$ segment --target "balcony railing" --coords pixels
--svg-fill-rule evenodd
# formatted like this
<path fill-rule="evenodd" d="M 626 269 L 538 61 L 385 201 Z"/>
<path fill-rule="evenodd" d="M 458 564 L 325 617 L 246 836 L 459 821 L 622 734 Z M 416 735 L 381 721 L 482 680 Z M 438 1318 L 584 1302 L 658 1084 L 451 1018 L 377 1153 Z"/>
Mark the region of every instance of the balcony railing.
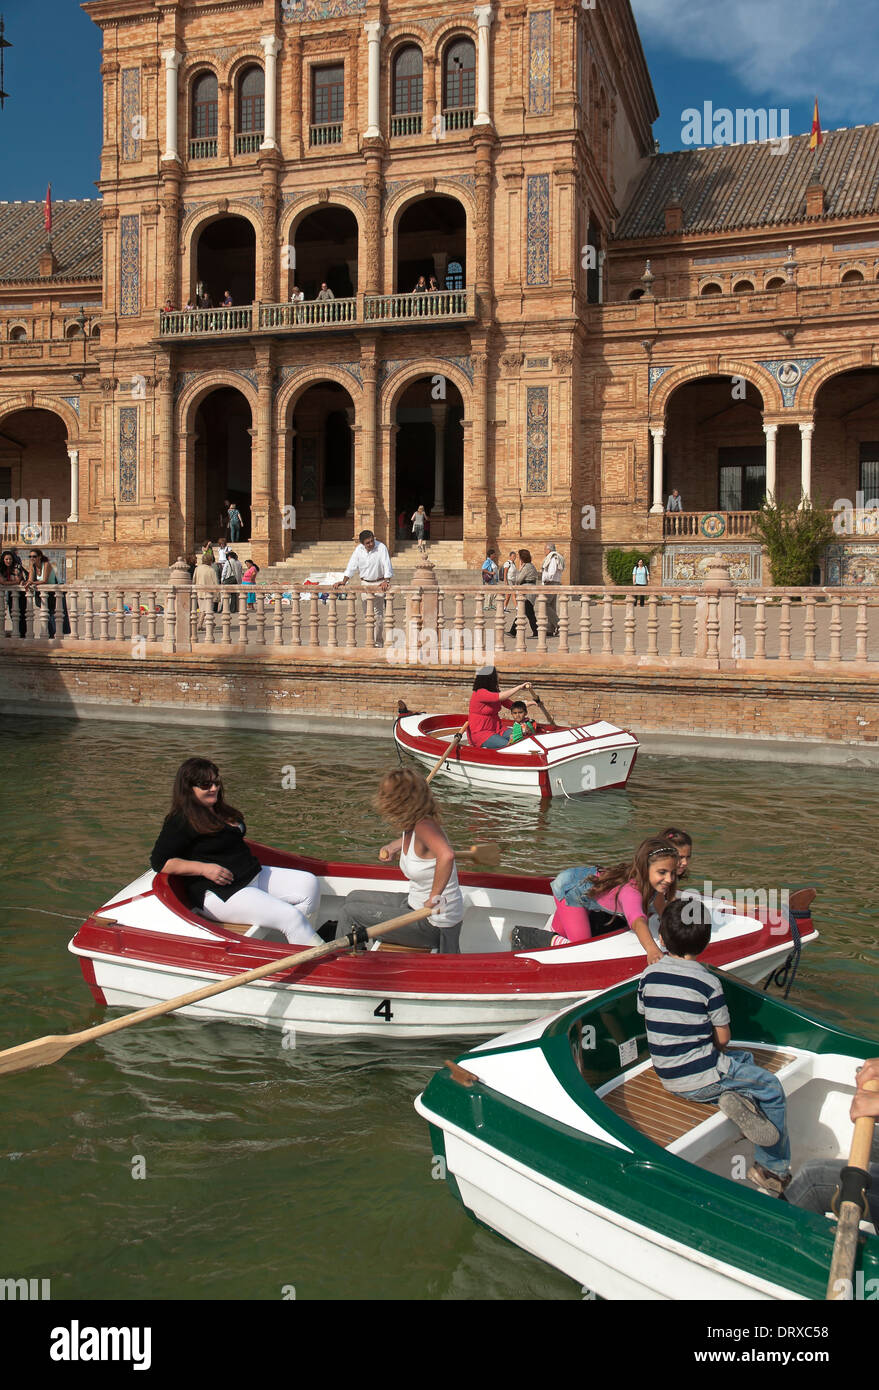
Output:
<path fill-rule="evenodd" d="M 235 155 L 259 152 L 264 136 L 262 131 L 256 132 L 240 133 L 235 135 Z"/>
<path fill-rule="evenodd" d="M 666 512 L 663 519 L 663 533 L 665 537 L 690 538 L 708 541 L 715 541 L 722 538 L 742 538 L 750 535 L 753 523 L 758 514 L 757 511 L 705 511 L 691 512 Z"/>
<path fill-rule="evenodd" d="M 0 544 L 20 546 L 29 545 L 46 545 L 65 544 L 67 539 L 67 523 L 27 523 L 7 521 L 0 523 Z"/>
<path fill-rule="evenodd" d="M 341 144 L 343 136 L 343 122 L 310 125 L 310 143 L 311 147 Z"/>
<path fill-rule="evenodd" d="M 365 314 L 367 321 L 401 321 L 445 319 L 450 317 L 465 318 L 473 315 L 475 311 L 475 296 L 473 290 L 439 291 L 367 297 L 365 301 Z"/>
<path fill-rule="evenodd" d="M 467 320 L 476 317 L 476 291 L 472 288 L 419 294 L 406 293 L 380 296 L 356 296 L 324 301 L 317 300 L 195 310 L 161 311 L 159 315 L 159 337 L 226 336 L 230 334 L 253 332 L 293 332 L 347 326 L 361 321 L 377 325 L 432 323 Z"/>
<path fill-rule="evenodd" d="M 391 116 L 391 137 L 418 135 L 422 134 L 422 113 L 413 114 L 395 115 Z"/>
<path fill-rule="evenodd" d="M 473 128 L 476 108 L 453 108 L 442 111 L 442 117 L 444 131 L 452 131 Z"/>
<path fill-rule="evenodd" d="M 212 138 L 191 139 L 189 143 L 189 160 L 198 160 L 217 157 L 218 143 L 217 137 Z"/>

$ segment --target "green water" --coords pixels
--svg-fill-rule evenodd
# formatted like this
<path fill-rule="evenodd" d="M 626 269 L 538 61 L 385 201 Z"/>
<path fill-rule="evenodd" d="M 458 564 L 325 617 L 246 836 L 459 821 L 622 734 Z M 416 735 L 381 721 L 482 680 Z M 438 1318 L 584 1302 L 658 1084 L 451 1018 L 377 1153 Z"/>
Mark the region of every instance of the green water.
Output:
<path fill-rule="evenodd" d="M 428 1131 L 411 1106 L 414 1097 L 454 1048 L 448 1041 L 396 1044 L 302 1038 L 288 1052 L 275 1031 L 170 1017 L 75 1051 L 53 1067 L 0 1080 L 0 1276 L 50 1278 L 52 1299 L 282 1299 L 294 1287 L 297 1299 L 579 1299 L 574 1283 L 470 1222 L 442 1182 L 433 1179 Z M 77 924 L 45 912 L 83 917 L 142 870 L 165 811 L 176 765 L 195 752 L 220 764 L 231 800 L 247 813 L 250 835 L 267 843 L 342 858 L 371 858 L 387 836 L 370 804 L 377 778 L 397 760 L 390 741 L 207 732 L 106 723 L 5 719 L 0 728 L 6 809 L 0 877 L 0 1047 L 101 1020 L 66 944 Z M 878 1037 L 879 934 L 872 903 L 877 800 L 873 772 L 640 757 L 629 789 L 542 807 L 528 801 L 477 800 L 441 785 L 443 812 L 453 840 L 498 839 L 509 871 L 554 871 L 571 862 L 608 862 L 669 822 L 687 828 L 696 839 L 693 873 L 726 887 L 812 882 L 821 889 L 814 916 L 823 938 L 804 955 L 795 995 L 804 1006 Z"/>

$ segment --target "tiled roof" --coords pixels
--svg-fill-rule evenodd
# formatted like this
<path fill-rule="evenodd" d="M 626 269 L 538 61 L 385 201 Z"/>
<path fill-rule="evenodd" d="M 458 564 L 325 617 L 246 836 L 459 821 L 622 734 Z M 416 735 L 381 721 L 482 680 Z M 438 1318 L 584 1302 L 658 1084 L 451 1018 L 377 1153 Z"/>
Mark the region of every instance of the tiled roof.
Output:
<path fill-rule="evenodd" d="M 100 217 L 101 199 L 53 201 L 52 210 L 52 246 L 58 266 L 54 279 L 102 278 L 102 238 Z M 46 245 L 45 203 L 35 202 L 0 202 L 0 280 L 39 280 L 39 258 Z"/>
<path fill-rule="evenodd" d="M 683 232 L 697 234 L 857 216 L 879 211 L 879 124 L 826 132 L 817 156 L 817 179 L 825 188 L 825 212 L 818 218 L 806 218 L 805 192 L 816 171 L 815 152 L 809 150 L 809 134 L 791 137 L 786 151 L 778 149 L 771 141 L 709 147 L 653 155 L 642 179 L 618 223 L 615 240 L 665 235 L 665 206 L 678 201 L 683 209 Z"/>

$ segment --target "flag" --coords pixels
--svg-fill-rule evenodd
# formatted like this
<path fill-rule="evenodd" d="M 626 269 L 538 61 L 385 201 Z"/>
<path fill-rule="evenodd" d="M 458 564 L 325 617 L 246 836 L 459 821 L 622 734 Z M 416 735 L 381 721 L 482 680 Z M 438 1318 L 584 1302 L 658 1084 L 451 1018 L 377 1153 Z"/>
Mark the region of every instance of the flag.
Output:
<path fill-rule="evenodd" d="M 45 229 L 48 237 L 51 238 L 52 222 L 51 184 L 51 183 L 48 183 L 45 207 Z"/>
<path fill-rule="evenodd" d="M 823 142 L 823 136 L 820 123 L 818 100 L 816 96 L 814 111 L 812 128 L 809 149 L 815 151 Z"/>

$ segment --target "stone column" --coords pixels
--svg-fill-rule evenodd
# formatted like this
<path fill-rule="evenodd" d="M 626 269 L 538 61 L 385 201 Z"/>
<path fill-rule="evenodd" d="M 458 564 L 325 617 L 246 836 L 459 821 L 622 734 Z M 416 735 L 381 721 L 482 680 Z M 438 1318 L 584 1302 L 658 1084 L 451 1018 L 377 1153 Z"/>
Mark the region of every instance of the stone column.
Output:
<path fill-rule="evenodd" d="M 385 27 L 378 21 L 371 21 L 363 25 L 368 39 L 368 121 L 365 138 L 380 138 L 382 133 L 380 126 L 380 76 L 381 38 Z"/>
<path fill-rule="evenodd" d="M 433 514 L 444 514 L 444 455 L 447 406 L 432 406 L 431 411 L 435 433 L 435 488 L 433 506 Z"/>
<path fill-rule="evenodd" d="M 475 171 L 476 215 L 475 240 L 476 264 L 474 276 L 480 317 L 487 322 L 491 315 L 492 271 L 492 242 L 493 238 L 491 185 L 492 181 L 492 151 L 494 138 L 490 132 L 484 132 L 476 138 L 476 167 Z M 468 280 L 470 275 L 468 266 Z"/>
<path fill-rule="evenodd" d="M 178 242 L 180 230 L 180 212 L 181 208 L 180 189 L 182 172 L 179 162 L 168 164 L 163 171 L 162 222 L 164 246 L 163 289 L 162 303 L 169 301 L 179 307 L 190 292 L 188 286 L 185 297 L 180 294 L 178 267 Z"/>
<path fill-rule="evenodd" d="M 173 390 L 174 379 L 171 371 L 159 374 L 158 380 L 159 394 L 158 398 L 159 416 L 159 453 L 156 495 L 159 506 L 170 506 L 173 499 L 173 489 L 172 474 L 174 453 L 173 448 L 173 411 L 174 407 Z"/>
<path fill-rule="evenodd" d="M 79 450 L 68 445 L 67 450 L 70 462 L 71 475 L 70 480 L 70 514 L 67 519 L 68 523 L 79 523 Z"/>
<path fill-rule="evenodd" d="M 650 515 L 661 515 L 664 511 L 662 491 L 663 479 L 663 450 L 666 431 L 664 426 L 651 428 L 651 433 L 653 440 L 653 503 L 650 509 Z"/>
<path fill-rule="evenodd" d="M 218 157 L 224 160 L 228 160 L 230 155 L 232 118 L 230 113 L 232 97 L 232 85 L 228 82 L 218 82 L 218 142 L 217 149 Z"/>
<path fill-rule="evenodd" d="M 270 547 L 270 514 L 279 515 L 277 507 L 272 506 L 271 487 L 272 438 L 272 395 L 273 367 L 270 359 L 263 358 L 257 366 L 258 394 L 256 412 L 256 435 L 252 457 L 252 492 L 251 503 L 253 547 L 258 563 L 266 564 L 271 562 Z"/>
<path fill-rule="evenodd" d="M 169 49 L 162 52 L 166 73 L 166 95 L 165 99 L 166 149 L 162 157 L 163 161 L 179 160 L 178 143 L 178 104 L 177 71 L 183 56 L 174 49 Z"/>
<path fill-rule="evenodd" d="M 776 460 L 778 425 L 772 424 L 763 426 L 763 431 L 766 437 L 766 493 L 767 499 L 774 499 L 776 492 Z"/>
<path fill-rule="evenodd" d="M 492 121 L 490 110 L 490 27 L 493 17 L 493 9 L 491 4 L 477 6 L 473 12 L 478 22 L 477 85 L 477 111 L 473 125 L 490 125 Z"/>
<path fill-rule="evenodd" d="M 438 90 L 437 73 L 438 61 L 433 55 L 423 54 L 423 135 L 431 135 L 436 141 L 443 135 L 440 126 L 442 93 Z"/>
<path fill-rule="evenodd" d="M 814 422 L 804 422 L 799 425 L 801 436 L 801 503 L 807 500 L 811 500 L 811 483 L 812 445 L 815 427 Z"/>
<path fill-rule="evenodd" d="M 277 152 L 259 157 L 263 181 L 261 189 L 262 211 L 261 250 L 262 268 L 261 283 L 257 296 L 265 303 L 278 303 L 278 267 L 277 222 L 280 197 L 278 183 Z"/>
<path fill-rule="evenodd" d="M 374 148 L 368 148 L 366 152 L 367 170 L 365 177 L 366 205 L 365 248 L 361 249 L 360 263 L 365 266 L 365 274 L 356 276 L 358 293 L 362 295 L 378 295 L 382 293 L 383 278 L 382 215 L 382 197 L 383 181 L 381 153 Z"/>
<path fill-rule="evenodd" d="M 361 358 L 361 369 L 363 382 L 359 477 L 355 471 L 354 504 L 357 531 L 374 527 L 377 497 L 377 475 L 379 464 L 377 445 L 377 387 L 378 367 L 374 357 Z"/>
<path fill-rule="evenodd" d="M 265 105 L 264 138 L 260 149 L 277 149 L 276 140 L 277 84 L 277 57 L 281 47 L 281 41 L 273 35 L 260 37 L 260 42 L 265 54 Z"/>
<path fill-rule="evenodd" d="M 298 26 L 287 40 L 287 61 L 290 71 L 290 89 L 292 101 L 288 114 L 290 135 L 290 149 L 285 145 L 287 158 L 297 159 L 302 157 L 303 147 L 302 73 L 302 41 Z"/>

